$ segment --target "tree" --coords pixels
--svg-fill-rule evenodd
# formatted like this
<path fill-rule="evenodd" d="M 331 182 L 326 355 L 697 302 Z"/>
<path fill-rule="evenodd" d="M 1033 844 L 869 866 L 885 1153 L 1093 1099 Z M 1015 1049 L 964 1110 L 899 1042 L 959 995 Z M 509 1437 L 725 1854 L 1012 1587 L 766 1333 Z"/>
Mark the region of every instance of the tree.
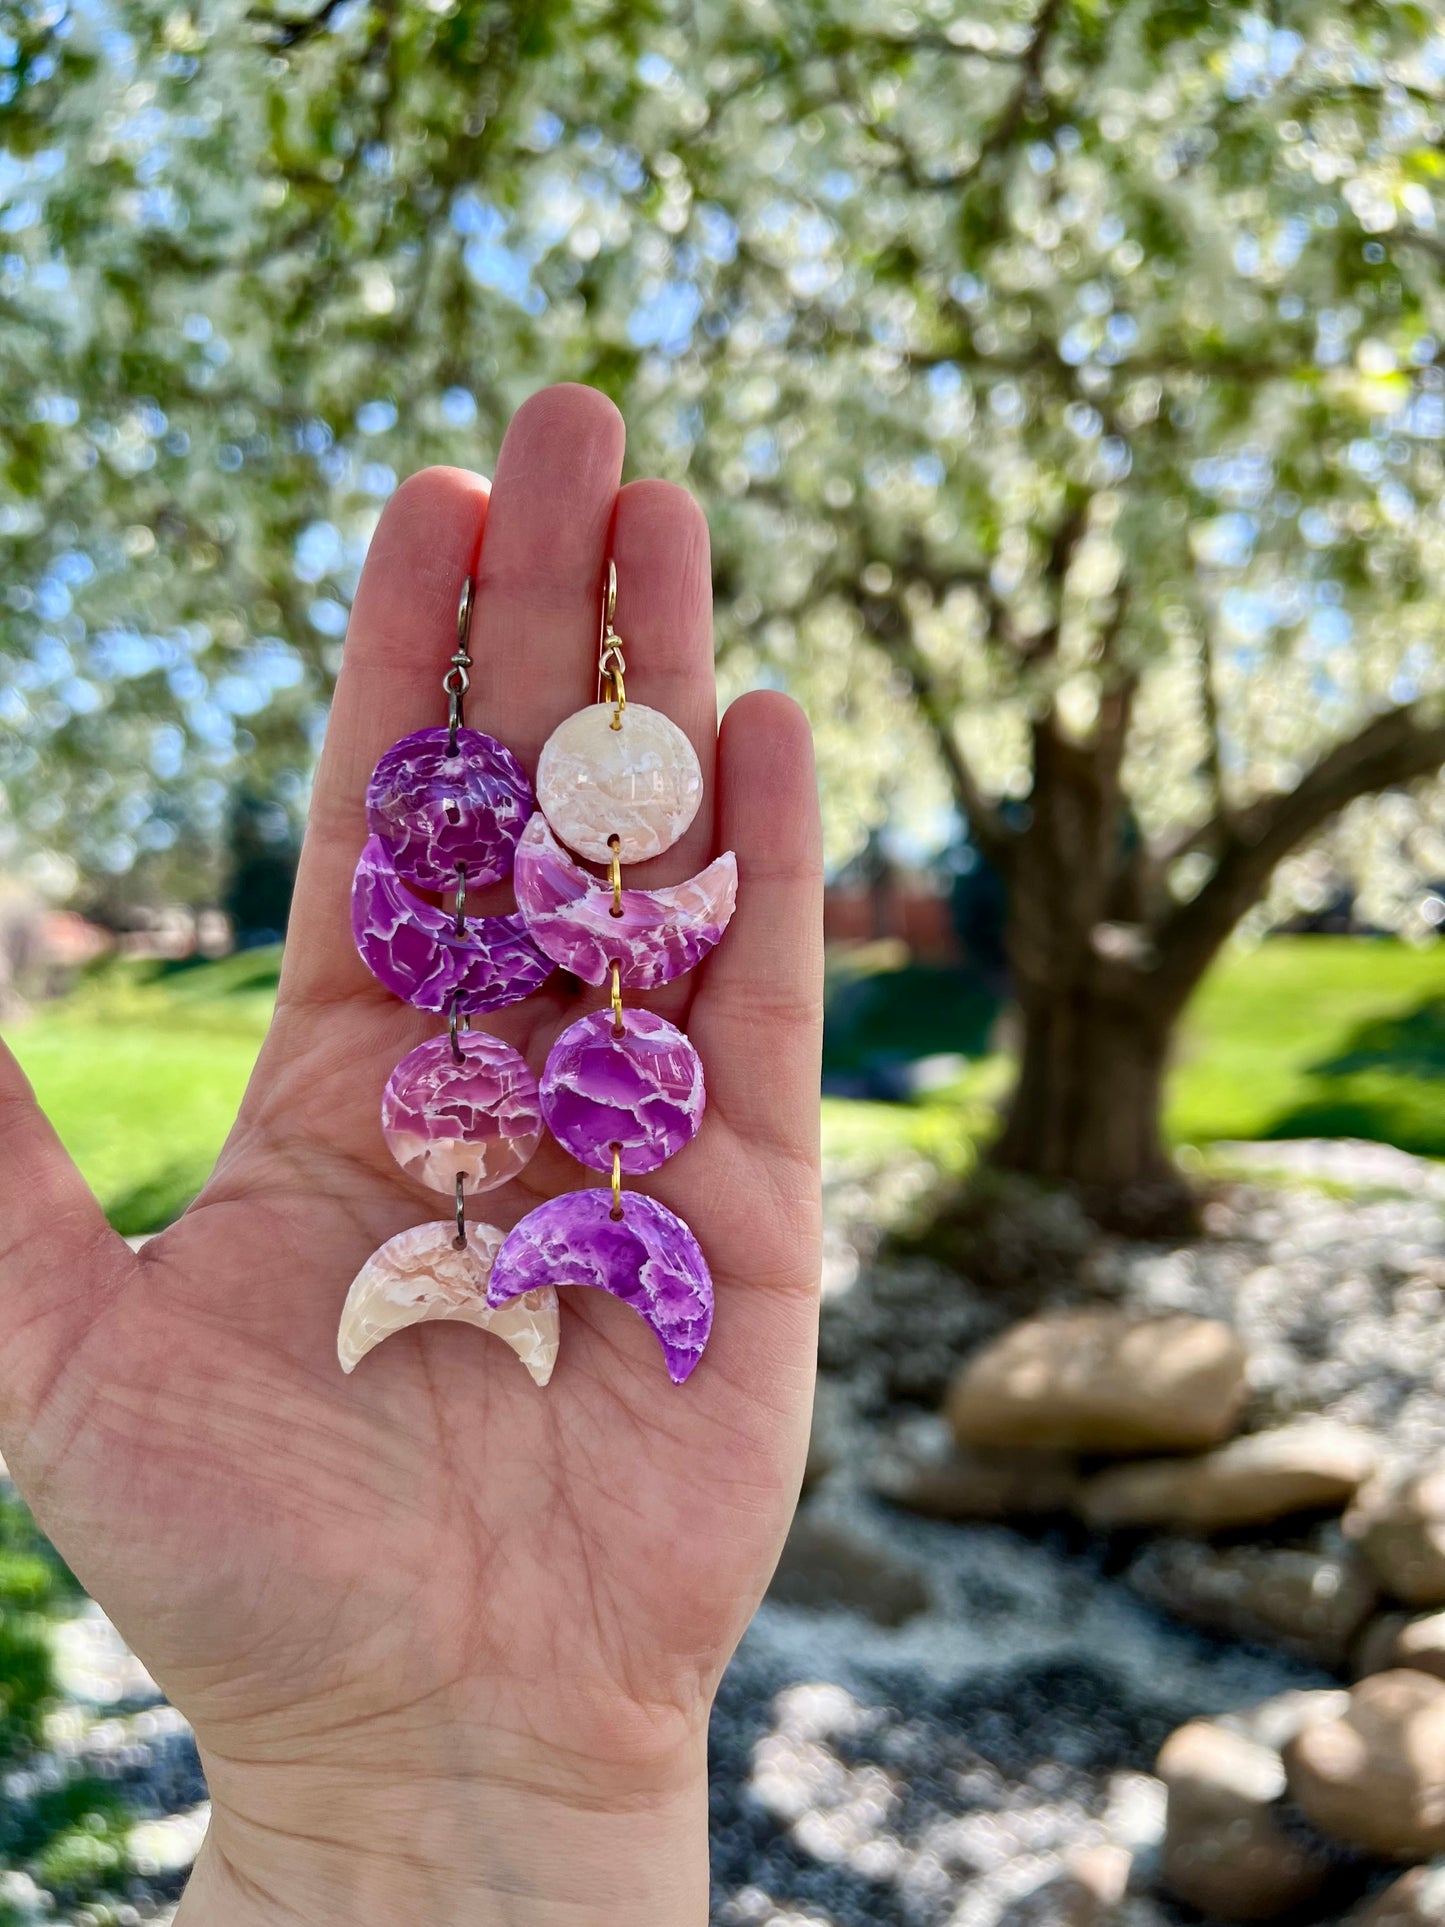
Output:
<path fill-rule="evenodd" d="M 1010 965 L 1023 1019 L 1022 1072 L 996 1155 L 1023 1171 L 1082 1184 L 1104 1211 L 1169 1216 L 1184 1197 L 1159 1132 L 1159 1086 L 1176 1017 L 1227 934 L 1265 898 L 1308 897 L 1325 862 L 1356 871 L 1373 917 L 1410 929 L 1421 877 L 1445 871 L 1433 794 L 1406 790 L 1445 761 L 1437 623 L 1440 560 L 1442 40 L 1423 6 L 1062 0 L 909 10 L 778 0 L 533 6 L 330 0 L 311 12 L 220 15 L 120 4 L 107 31 L 64 9 L 0 7 L 13 40 L 0 401 L 9 449 L 0 503 L 13 742 L 3 772 L 27 841 L 92 866 L 169 861 L 168 839 L 220 833 L 226 782 L 243 754 L 253 783 L 296 811 L 374 507 L 403 470 L 437 458 L 483 465 L 511 406 L 545 378 L 593 380 L 624 407 L 636 466 L 688 479 L 713 516 L 725 681 L 787 680 L 811 701 L 836 857 L 860 846 L 890 797 L 922 824 L 960 820 L 1008 886 Z"/>

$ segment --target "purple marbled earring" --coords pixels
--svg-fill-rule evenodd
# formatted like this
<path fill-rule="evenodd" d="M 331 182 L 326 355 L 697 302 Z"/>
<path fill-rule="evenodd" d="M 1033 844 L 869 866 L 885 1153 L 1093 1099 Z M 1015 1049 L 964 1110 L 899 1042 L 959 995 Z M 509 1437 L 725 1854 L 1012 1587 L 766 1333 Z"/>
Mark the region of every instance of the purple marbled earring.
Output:
<path fill-rule="evenodd" d="M 379 982 L 404 1001 L 448 1018 L 448 1034 L 422 1042 L 395 1066 L 382 1097 L 383 1138 L 404 1171 L 453 1198 L 455 1221 L 410 1227 L 375 1252 L 349 1288 L 338 1331 L 338 1357 L 347 1373 L 383 1338 L 412 1324 L 435 1319 L 463 1320 L 504 1339 L 540 1385 L 551 1375 L 560 1339 L 556 1293 L 543 1280 L 495 1308 L 486 1291 L 503 1234 L 492 1226 L 465 1221 L 464 1196 L 503 1184 L 527 1163 L 541 1140 L 543 1121 L 537 1084 L 521 1055 L 498 1039 L 459 1029 L 459 1019 L 514 1003 L 539 986 L 555 967 L 517 914 L 476 918 L 466 916 L 466 889 L 505 877 L 533 807 L 532 789 L 516 757 L 494 738 L 463 726 L 462 709 L 471 663 L 468 647 L 473 584 L 464 585 L 458 617 L 458 645 L 443 685 L 449 700 L 448 725 L 414 732 L 389 748 L 376 767 L 365 795 L 369 837 L 358 864 L 352 892 L 352 928 L 360 954 Z M 417 897 L 412 887 L 457 893 L 451 913 Z"/>
<path fill-rule="evenodd" d="M 534 1209 L 503 1241 L 492 1268 L 487 1302 L 499 1308 L 542 1286 L 590 1286 L 605 1290 L 638 1312 L 658 1336 L 670 1377 L 679 1384 L 696 1368 L 711 1331 L 715 1301 L 708 1265 L 693 1233 L 680 1218 L 650 1197 L 622 1190 L 622 1175 L 655 1171 L 698 1133 L 705 1101 L 702 1064 L 687 1036 L 653 1012 L 623 1009 L 622 990 L 656 988 L 691 969 L 718 943 L 734 910 L 737 884 L 736 858 L 727 852 L 685 883 L 651 891 L 623 889 L 620 867 L 672 848 L 696 815 L 703 788 L 699 760 L 683 732 L 661 713 L 626 701 L 622 644 L 613 627 L 617 575 L 610 564 L 599 655 L 598 702 L 563 721 L 544 746 L 537 775 L 538 808 L 517 844 L 513 876 L 520 913 L 530 936 L 547 955 L 591 984 L 611 983 L 611 1006 L 568 1026 L 550 1052 L 539 1089 L 543 1117 L 557 1140 L 585 1166 L 611 1174 L 611 1186 L 563 1194 Z M 564 848 L 611 867 L 605 879 L 588 870 Z"/>

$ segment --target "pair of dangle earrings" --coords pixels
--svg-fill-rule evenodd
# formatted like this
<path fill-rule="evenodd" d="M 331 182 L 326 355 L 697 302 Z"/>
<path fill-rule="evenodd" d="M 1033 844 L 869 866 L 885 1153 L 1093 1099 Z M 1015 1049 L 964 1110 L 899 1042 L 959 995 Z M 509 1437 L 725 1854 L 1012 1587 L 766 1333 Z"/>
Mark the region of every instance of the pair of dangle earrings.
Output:
<path fill-rule="evenodd" d="M 737 859 L 727 852 L 683 884 L 652 890 L 624 888 L 621 867 L 672 848 L 696 816 L 704 787 L 697 757 L 684 733 L 662 713 L 627 700 L 623 644 L 615 629 L 616 569 L 610 562 L 600 626 L 597 701 L 566 718 L 542 748 L 535 793 L 515 755 L 493 737 L 465 726 L 473 584 L 463 585 L 456 648 L 443 684 L 449 721 L 401 738 L 378 762 L 366 791 L 368 838 L 353 881 L 352 928 L 363 961 L 393 995 L 447 1020 L 446 1030 L 411 1050 L 393 1069 L 381 1098 L 381 1132 L 402 1169 L 452 1199 L 452 1217 L 403 1230 L 372 1255 L 351 1286 L 341 1315 L 337 1353 L 346 1372 L 389 1334 L 425 1320 L 459 1319 L 503 1339 L 540 1386 L 549 1382 L 560 1343 L 558 1288 L 595 1286 L 626 1302 L 653 1328 L 674 1383 L 687 1379 L 706 1347 L 715 1308 L 708 1265 L 689 1227 L 653 1198 L 623 1189 L 623 1177 L 656 1170 L 698 1133 L 705 1102 L 702 1064 L 686 1035 L 657 1014 L 624 1004 L 623 992 L 652 990 L 693 968 L 719 941 L 736 904 Z M 538 1082 L 516 1049 L 470 1026 L 472 1018 L 521 1001 L 560 969 L 610 992 L 609 1005 L 562 1030 Z M 545 1127 L 579 1161 L 611 1182 L 549 1198 L 507 1233 L 465 1217 L 465 1199 L 515 1178 L 539 1147 Z M 468 915 L 467 893 L 511 874 L 518 909 L 506 915 Z M 454 897 L 451 909 L 428 903 L 416 890 Z"/>

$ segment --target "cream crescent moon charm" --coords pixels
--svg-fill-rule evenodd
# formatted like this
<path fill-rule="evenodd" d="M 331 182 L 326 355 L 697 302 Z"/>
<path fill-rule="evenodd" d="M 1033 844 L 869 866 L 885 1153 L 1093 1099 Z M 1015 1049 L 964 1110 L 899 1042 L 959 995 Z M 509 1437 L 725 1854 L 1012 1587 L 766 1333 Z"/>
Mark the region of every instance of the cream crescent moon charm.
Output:
<path fill-rule="evenodd" d="M 468 1222 L 463 1247 L 458 1249 L 453 1225 L 444 1222 L 419 1224 L 397 1234 L 374 1253 L 351 1284 L 341 1315 L 336 1349 L 343 1371 L 349 1374 L 370 1350 L 398 1331 L 432 1320 L 458 1320 L 494 1335 L 513 1350 L 537 1385 L 545 1387 L 551 1376 L 560 1342 L 556 1292 L 545 1286 L 527 1291 L 500 1308 L 487 1305 L 487 1288 L 503 1236 L 494 1226 Z"/>

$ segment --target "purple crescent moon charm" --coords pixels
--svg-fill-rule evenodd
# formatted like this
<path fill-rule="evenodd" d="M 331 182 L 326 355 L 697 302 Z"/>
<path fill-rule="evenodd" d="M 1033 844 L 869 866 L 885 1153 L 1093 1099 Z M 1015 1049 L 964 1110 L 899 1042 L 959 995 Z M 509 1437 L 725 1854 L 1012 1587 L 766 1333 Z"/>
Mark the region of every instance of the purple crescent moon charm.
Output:
<path fill-rule="evenodd" d="M 464 866 L 468 887 L 479 887 L 506 876 L 511 868 L 514 848 L 534 807 L 532 788 L 518 760 L 501 742 L 481 732 L 459 727 L 455 733 L 455 754 L 448 753 L 452 732 L 444 726 L 417 731 L 394 743 L 377 764 L 366 793 L 368 829 L 383 841 L 398 877 L 421 888 L 440 892 L 456 888 L 458 868 Z"/>
<path fill-rule="evenodd" d="M 616 1145 L 622 1172 L 635 1175 L 656 1170 L 697 1135 L 705 1103 L 702 1063 L 688 1038 L 672 1024 L 648 1010 L 629 1009 L 621 1013 L 622 1036 L 611 1010 L 596 1011 L 567 1027 L 548 1055 L 540 1086 L 541 1110 L 553 1135 L 575 1157 L 592 1169 L 610 1172 Z"/>
<path fill-rule="evenodd" d="M 547 1287 L 584 1286 L 604 1290 L 635 1310 L 658 1336 L 672 1382 L 682 1384 L 697 1365 L 710 1334 L 713 1317 L 713 1287 L 708 1267 L 694 1235 L 683 1221 L 651 1197 L 626 1193 L 620 1219 L 613 1217 L 610 1191 L 593 1189 L 556 1196 L 523 1218 L 504 1239 L 492 1269 L 486 1302 L 496 1308 L 529 1291 Z"/>
<path fill-rule="evenodd" d="M 521 914 L 465 919 L 459 936 L 452 915 L 415 897 L 398 878 L 381 838 L 373 836 L 365 845 L 355 875 L 351 904 L 353 933 L 363 961 L 389 992 L 421 1009 L 444 1015 L 455 1006 L 461 1014 L 491 1012 L 521 1000 L 541 985 L 551 973 L 554 964 L 531 937 Z"/>
<path fill-rule="evenodd" d="M 515 852 L 513 879 L 516 897 L 530 935 L 549 957 L 590 984 L 603 984 L 616 961 L 624 988 L 640 990 L 654 989 L 691 969 L 718 943 L 736 906 L 737 862 L 731 851 L 718 857 L 700 873 L 682 883 L 653 890 L 624 889 L 616 916 L 611 887 L 585 869 L 562 847 L 540 811 L 529 821 Z"/>

